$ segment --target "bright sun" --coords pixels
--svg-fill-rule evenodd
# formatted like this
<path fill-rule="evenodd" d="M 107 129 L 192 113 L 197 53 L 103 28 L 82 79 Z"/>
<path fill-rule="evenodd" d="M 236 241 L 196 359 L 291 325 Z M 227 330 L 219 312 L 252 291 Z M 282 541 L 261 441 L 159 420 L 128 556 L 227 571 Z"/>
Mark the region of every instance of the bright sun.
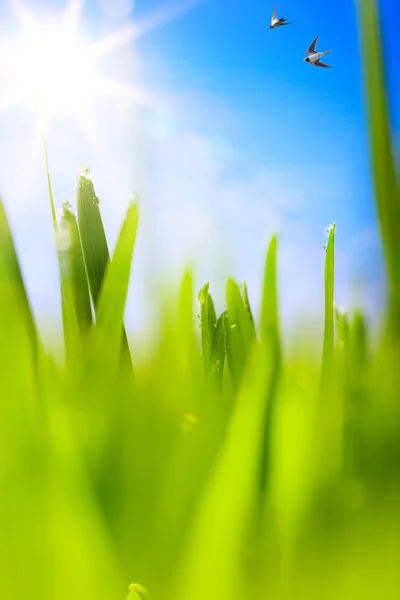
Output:
<path fill-rule="evenodd" d="M 34 96 L 44 105 L 47 113 L 52 113 L 62 110 L 77 116 L 86 99 L 95 91 L 101 77 L 97 64 L 89 61 L 88 47 L 77 42 L 65 26 L 55 23 L 46 25 L 38 23 L 32 20 L 25 29 L 20 49 L 13 57 L 14 69 L 26 94 Z"/>
<path fill-rule="evenodd" d="M 86 109 L 87 101 L 96 93 L 111 94 L 133 103 L 150 105 L 156 101 L 148 91 L 136 85 L 125 85 L 102 75 L 100 67 L 100 59 L 104 56 L 193 8 L 200 0 L 190 0 L 183 3 L 167 6 L 139 22 L 129 22 L 126 27 L 96 42 L 88 43 L 77 39 L 81 21 L 83 0 L 69 0 L 63 13 L 56 21 L 36 20 L 20 0 L 14 0 L 13 4 L 22 34 L 9 42 L 6 52 L 2 52 L 3 58 L 15 84 L 15 89 L 9 89 L 0 96 L 0 110 L 10 108 L 23 102 L 35 100 L 39 102 L 48 124 L 55 115 L 66 113 L 75 118 L 85 128 L 91 118 Z"/>

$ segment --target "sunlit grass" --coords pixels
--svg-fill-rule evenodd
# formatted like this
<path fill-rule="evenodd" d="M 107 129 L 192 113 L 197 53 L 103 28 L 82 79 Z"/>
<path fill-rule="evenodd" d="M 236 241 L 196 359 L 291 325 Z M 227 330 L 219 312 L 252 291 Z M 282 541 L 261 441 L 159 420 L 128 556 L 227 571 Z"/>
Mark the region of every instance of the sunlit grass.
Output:
<path fill-rule="evenodd" d="M 76 209 L 65 203 L 59 222 L 55 223 L 64 329 L 65 363 L 57 367 L 38 335 L 4 206 L 0 201 L 0 579 L 2 599 L 112 600 L 149 598 L 174 600 L 355 599 L 399 599 L 400 525 L 399 331 L 397 240 L 398 181 L 391 149 L 374 1 L 360 3 L 366 57 L 374 56 L 367 78 L 374 173 L 382 239 L 386 254 L 390 293 L 387 325 L 377 347 L 373 347 L 363 315 L 339 312 L 334 306 L 335 224 L 328 231 L 325 260 L 325 304 L 324 341 L 316 364 L 307 342 L 294 353 L 283 353 L 280 332 L 277 262 L 280 236 L 273 236 L 266 251 L 260 320 L 255 324 L 245 284 L 227 280 L 225 311 L 217 316 L 209 282 L 196 295 L 190 271 L 184 274 L 176 306 L 168 306 L 152 354 L 133 371 L 123 320 L 140 218 L 137 203 L 130 203 L 114 251 L 109 251 L 94 185 L 87 170 L 79 172 Z M 195 332 L 201 326 L 200 345 Z"/>

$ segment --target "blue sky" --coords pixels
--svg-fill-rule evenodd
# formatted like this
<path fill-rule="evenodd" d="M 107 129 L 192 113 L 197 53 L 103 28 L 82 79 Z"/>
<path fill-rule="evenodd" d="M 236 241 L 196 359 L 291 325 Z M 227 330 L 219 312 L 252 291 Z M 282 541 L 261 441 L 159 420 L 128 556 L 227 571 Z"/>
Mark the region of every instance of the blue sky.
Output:
<path fill-rule="evenodd" d="M 246 0 L 208 0 L 101 60 L 101 70 L 121 82 L 139 83 L 160 99 L 160 107 L 139 109 L 122 98 L 93 98 L 90 111 L 104 145 L 90 143 L 70 115 L 60 113 L 47 134 L 55 196 L 59 208 L 63 199 L 75 197 L 76 174 L 81 163 L 90 164 L 112 248 L 131 190 L 140 193 L 142 219 L 127 310 L 127 325 L 136 330 L 151 321 L 154 308 L 154 284 L 170 277 L 177 278 L 186 264 L 194 264 L 197 287 L 209 279 L 219 310 L 223 309 L 225 279 L 229 274 L 248 281 L 251 300 L 258 311 L 264 256 L 269 235 L 278 230 L 280 245 L 279 269 L 281 310 L 288 323 L 303 323 L 305 314 L 314 325 L 321 321 L 325 230 L 332 221 L 337 222 L 336 302 L 347 307 L 362 302 L 370 316 L 378 314 L 384 295 L 384 278 L 373 200 L 355 8 L 350 0 L 307 1 L 287 0 L 279 3 L 278 12 L 294 24 L 271 32 L 268 25 L 274 3 Z M 10 217 L 34 310 L 42 322 L 60 323 L 57 275 L 35 107 L 28 104 L 0 112 L 0 188 Z M 118 0 L 86 0 L 80 33 L 93 41 L 133 21 L 142 22 L 170 4 L 154 0 Z M 398 50 L 396 23 L 400 15 L 400 7 L 395 0 L 382 1 L 390 105 L 395 132 L 399 132 L 399 86 L 395 61 Z M 316 69 L 302 62 L 306 48 L 317 34 L 320 49 L 334 49 L 327 59 L 333 69 Z M 2 2 L 0 10 L 3 55 L 6 41 L 17 30 L 10 6 Z M 39 16 L 66 6 L 64 2 L 39 0 L 25 3 Z M 0 96 L 7 92 L 7 80 L 0 81 Z M 364 299 L 358 293 L 361 280 Z"/>

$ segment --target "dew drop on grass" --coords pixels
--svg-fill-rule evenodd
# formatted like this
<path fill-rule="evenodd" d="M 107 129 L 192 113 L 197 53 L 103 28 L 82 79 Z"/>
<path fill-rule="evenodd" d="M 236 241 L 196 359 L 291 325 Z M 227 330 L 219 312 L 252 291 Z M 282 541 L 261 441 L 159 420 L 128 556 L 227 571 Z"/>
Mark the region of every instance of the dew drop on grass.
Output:
<path fill-rule="evenodd" d="M 70 247 L 72 242 L 71 238 L 71 234 L 69 229 L 68 222 L 61 220 L 60 225 L 55 235 L 55 241 L 56 247 L 59 252 L 67 251 Z"/>
<path fill-rule="evenodd" d="M 220 371 L 221 363 L 221 361 L 217 359 L 213 365 L 211 367 L 211 375 L 213 375 L 213 376 Z"/>
<path fill-rule="evenodd" d="M 81 166 L 78 173 L 79 177 L 83 177 L 87 179 L 91 180 L 91 176 L 89 167 L 86 165 L 81 165 Z"/>
<path fill-rule="evenodd" d="M 72 207 L 69 201 L 67 200 L 66 199 L 63 203 L 62 207 L 61 216 L 64 217 L 69 213 L 73 212 L 72 211 Z"/>
<path fill-rule="evenodd" d="M 237 325 L 238 324 L 234 324 L 229 327 L 234 328 L 237 326 Z"/>

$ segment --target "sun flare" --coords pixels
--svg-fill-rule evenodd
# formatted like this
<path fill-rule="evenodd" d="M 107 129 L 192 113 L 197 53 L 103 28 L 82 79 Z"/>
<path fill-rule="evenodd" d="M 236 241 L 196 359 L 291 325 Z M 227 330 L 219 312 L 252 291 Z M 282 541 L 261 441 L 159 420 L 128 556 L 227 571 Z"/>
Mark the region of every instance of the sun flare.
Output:
<path fill-rule="evenodd" d="M 15 54 L 13 59 L 15 72 L 18 77 L 21 89 L 27 97 L 32 96 L 40 101 L 46 110 L 47 114 L 61 111 L 65 111 L 77 117 L 80 109 L 102 80 L 98 64 L 88 61 L 88 45 L 81 44 L 73 38 L 66 35 L 65 26 L 57 24 L 40 24 L 34 22 L 23 37 L 19 52 Z"/>
<path fill-rule="evenodd" d="M 83 0 L 69 0 L 65 10 L 55 19 L 35 18 L 21 0 L 13 0 L 13 8 L 18 20 L 20 34 L 9 40 L 1 49 L 0 65 L 10 74 L 13 85 L 0 93 L 0 112 L 26 102 L 38 101 L 47 127 L 55 116 L 67 115 L 77 120 L 84 130 L 95 130 L 90 121 L 89 101 L 99 94 L 117 97 L 126 102 L 150 106 L 156 106 L 160 104 L 157 98 L 136 82 L 128 84 L 106 77 L 101 68 L 101 58 L 136 40 L 146 33 L 157 28 L 193 8 L 198 4 L 200 0 L 190 0 L 183 3 L 166 6 L 140 21 L 130 21 L 121 29 L 99 40 L 90 43 L 78 36 L 82 21 Z"/>

